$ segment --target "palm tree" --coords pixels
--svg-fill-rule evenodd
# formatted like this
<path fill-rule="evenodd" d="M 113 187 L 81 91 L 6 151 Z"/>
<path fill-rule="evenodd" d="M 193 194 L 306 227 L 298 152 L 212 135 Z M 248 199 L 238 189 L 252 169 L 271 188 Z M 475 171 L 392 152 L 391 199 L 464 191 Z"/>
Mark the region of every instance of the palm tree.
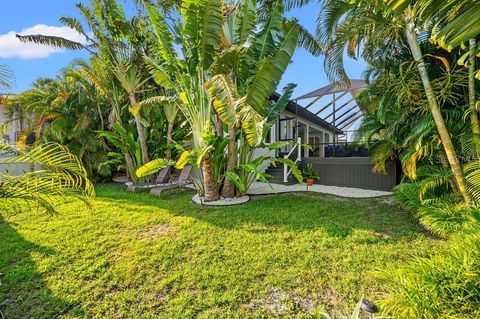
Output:
<path fill-rule="evenodd" d="M 437 128 L 443 146 L 457 185 L 464 199 L 465 203 L 470 204 L 472 200 L 467 188 L 466 181 L 451 139 L 450 135 L 448 131 L 432 87 L 430 79 L 425 64 L 422 53 L 415 30 L 414 31 L 415 26 L 410 17 L 407 16 L 406 34 L 407 36 L 408 42 L 414 58 L 417 63 L 417 67 L 422 79 L 423 84 L 430 107 L 431 112 Z"/>
<path fill-rule="evenodd" d="M 27 152 L 17 150 L 2 144 L 0 147 L 0 151 L 7 151 L 17 153 L 12 157 L 8 157 L 0 159 L 0 166 L 7 165 L 23 165 L 32 167 L 32 171 L 17 175 L 0 172 L 0 206 L 7 208 L 13 205 L 20 205 L 22 201 L 29 203 L 33 202 L 49 212 L 55 212 L 54 206 L 57 201 L 72 196 L 81 200 L 88 204 L 86 197 L 91 197 L 95 195 L 94 187 L 87 177 L 87 174 L 78 158 L 70 153 L 67 148 L 56 144 L 47 144 L 39 145 Z"/>
<path fill-rule="evenodd" d="M 142 160 L 143 164 L 149 163 L 149 157 L 148 153 L 147 140 L 145 134 L 145 129 L 142 123 L 141 110 L 141 106 L 137 101 L 137 94 L 142 92 L 145 84 L 149 79 L 148 77 L 144 77 L 140 69 L 136 66 L 130 63 L 119 63 L 113 67 L 113 72 L 119 81 L 123 89 L 127 92 L 130 103 L 130 111 L 134 117 L 142 154 Z"/>

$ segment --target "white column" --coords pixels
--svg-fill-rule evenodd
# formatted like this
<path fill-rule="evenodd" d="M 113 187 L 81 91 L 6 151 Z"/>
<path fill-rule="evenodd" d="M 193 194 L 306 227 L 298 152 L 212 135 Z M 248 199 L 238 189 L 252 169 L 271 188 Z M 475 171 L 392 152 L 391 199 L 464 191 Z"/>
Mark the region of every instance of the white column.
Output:
<path fill-rule="evenodd" d="M 303 143 L 306 145 L 310 144 L 309 143 L 309 130 L 310 128 L 307 124 L 306 126 L 304 136 L 305 137 Z M 304 157 L 309 157 L 309 151 L 308 146 L 305 146 L 304 155 Z"/>

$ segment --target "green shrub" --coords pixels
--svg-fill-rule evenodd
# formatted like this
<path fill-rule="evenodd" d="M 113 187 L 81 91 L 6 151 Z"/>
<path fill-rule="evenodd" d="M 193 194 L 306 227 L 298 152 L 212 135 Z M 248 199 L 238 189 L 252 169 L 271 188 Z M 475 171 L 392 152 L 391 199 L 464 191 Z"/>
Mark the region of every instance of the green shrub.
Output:
<path fill-rule="evenodd" d="M 315 169 L 312 163 L 308 163 L 303 170 L 302 174 L 304 178 L 309 179 L 317 179 L 318 181 L 319 177 L 318 173 Z"/>
<path fill-rule="evenodd" d="M 401 207 L 407 211 L 412 212 L 417 212 L 421 205 L 419 194 L 419 190 L 420 186 L 414 182 L 407 182 L 397 185 L 394 189 L 394 196 L 395 200 Z"/>
<path fill-rule="evenodd" d="M 466 205 L 463 203 L 454 203 L 444 200 L 430 205 L 425 205 L 420 207 L 416 215 L 422 225 L 431 232 L 441 236 L 445 236 L 454 234 L 462 230 L 473 222 L 474 223 L 479 223 L 478 208 Z"/>
<path fill-rule="evenodd" d="M 429 258 L 419 258 L 407 266 L 399 268 L 391 267 L 376 272 L 377 277 L 386 284 L 388 292 L 382 294 L 379 303 L 386 314 L 399 318 L 424 318 L 428 319 L 447 318 L 480 318 L 480 229 L 477 225 L 466 232 L 459 233 L 451 238 L 446 245 Z"/>
<path fill-rule="evenodd" d="M 422 200 L 419 194 L 422 187 L 422 182 L 408 182 L 398 185 L 394 190 L 394 196 L 397 203 L 404 209 L 414 214 L 419 221 L 428 231 L 441 236 L 447 236 L 458 232 L 462 230 L 467 226 L 471 224 L 471 221 L 478 222 L 480 219 L 475 216 L 479 209 L 475 206 L 465 205 L 462 200 L 458 195 L 453 193 L 445 194 L 436 194 L 432 191 Z"/>

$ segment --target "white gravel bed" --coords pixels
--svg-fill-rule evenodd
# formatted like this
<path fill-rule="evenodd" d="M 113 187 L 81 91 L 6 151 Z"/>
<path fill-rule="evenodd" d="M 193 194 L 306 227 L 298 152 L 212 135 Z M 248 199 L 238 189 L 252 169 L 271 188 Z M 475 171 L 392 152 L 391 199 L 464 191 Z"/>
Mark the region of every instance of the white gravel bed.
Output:
<path fill-rule="evenodd" d="M 306 184 L 287 185 L 275 184 L 271 183 L 270 186 L 268 184 L 260 182 L 254 182 L 248 192 L 249 195 L 261 195 L 292 192 L 305 192 L 305 191 L 322 193 L 335 195 L 337 196 L 349 198 L 368 198 L 392 195 L 392 192 L 369 190 L 354 188 L 341 187 L 322 185 L 316 184 L 307 188 Z"/>
<path fill-rule="evenodd" d="M 248 202 L 250 198 L 247 196 L 231 198 L 221 198 L 220 200 L 211 202 L 203 202 L 198 194 L 197 194 L 193 196 L 192 201 L 196 203 L 197 204 L 202 204 L 208 206 L 228 206 L 242 204 Z"/>

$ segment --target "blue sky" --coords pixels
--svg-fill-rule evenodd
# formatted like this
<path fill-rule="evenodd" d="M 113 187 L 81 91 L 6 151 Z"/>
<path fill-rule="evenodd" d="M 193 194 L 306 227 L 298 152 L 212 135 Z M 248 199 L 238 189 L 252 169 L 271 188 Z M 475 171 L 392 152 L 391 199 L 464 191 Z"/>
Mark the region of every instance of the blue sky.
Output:
<path fill-rule="evenodd" d="M 72 36 L 71 31 L 64 29 L 59 21 L 60 16 L 79 17 L 74 4 L 80 0 L 50 0 L 46 1 L 32 0 L 6 0 L 4 6 L 4 14 L 0 22 L 0 64 L 8 64 L 16 75 L 16 86 L 14 90 L 17 93 L 31 88 L 31 84 L 39 77 L 55 77 L 59 70 L 68 65 L 74 58 L 88 57 L 87 53 L 80 51 L 69 51 L 53 52 L 51 48 L 34 47 L 30 45 L 19 45 L 14 38 L 14 33 L 18 33 L 26 30 L 29 33 L 44 33 L 49 32 L 54 35 L 67 35 Z M 291 64 L 283 78 L 281 85 L 292 82 L 298 85 L 294 95 L 301 95 L 329 83 L 323 69 L 323 57 L 314 58 L 302 49 L 298 49 Z M 294 16 L 306 27 L 311 31 L 315 30 L 315 21 L 319 8 L 319 4 L 312 4 L 306 7 L 290 12 L 288 16 Z M 351 78 L 360 78 L 365 66 L 364 62 L 346 59 L 346 70 Z M 126 12 L 133 9 L 132 1 L 121 1 L 127 7 Z"/>

